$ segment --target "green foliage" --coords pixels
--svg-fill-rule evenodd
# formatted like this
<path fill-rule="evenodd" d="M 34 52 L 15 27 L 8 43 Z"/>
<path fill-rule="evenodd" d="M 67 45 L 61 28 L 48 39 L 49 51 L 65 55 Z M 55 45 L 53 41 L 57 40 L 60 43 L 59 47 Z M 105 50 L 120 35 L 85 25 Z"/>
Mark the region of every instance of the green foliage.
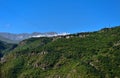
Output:
<path fill-rule="evenodd" d="M 12 50 L 18 45 L 16 44 L 12 44 L 1 41 L 0 42 L 0 58 L 4 55 L 8 53 L 8 51 Z"/>
<path fill-rule="evenodd" d="M 0 64 L 1 70 L 0 74 L 2 78 L 60 78 L 109 78 L 120 78 L 120 64 L 119 59 L 120 61 L 120 54 L 119 56 L 120 50 L 120 27 L 116 27 L 114 28 L 106 28 L 101 30 L 97 32 L 92 32 L 80 33 L 69 35 L 68 34 L 69 38 L 67 38 L 67 36 L 60 37 L 62 38 L 57 37 L 47 38 L 33 38 L 25 40 L 19 43 L 19 45 L 8 54 L 5 55 L 4 58 L 6 62 Z"/>

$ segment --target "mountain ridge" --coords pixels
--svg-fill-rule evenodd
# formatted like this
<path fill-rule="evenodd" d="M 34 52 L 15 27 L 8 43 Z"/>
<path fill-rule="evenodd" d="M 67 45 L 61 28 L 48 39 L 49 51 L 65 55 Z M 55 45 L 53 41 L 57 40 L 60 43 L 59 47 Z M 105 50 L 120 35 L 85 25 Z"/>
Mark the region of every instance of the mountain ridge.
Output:
<path fill-rule="evenodd" d="M 52 32 L 48 32 L 44 33 L 34 32 L 30 34 L 31 33 L 27 33 L 15 34 L 4 32 L 0 32 L 0 36 L 1 36 L 8 39 L 18 41 L 22 41 L 22 40 L 34 37 L 50 37 L 62 35 L 66 35 L 70 33 L 60 33 Z"/>
<path fill-rule="evenodd" d="M 6 60 L 0 63 L 1 72 L 0 73 L 1 78 L 120 78 L 120 64 L 119 59 L 120 61 L 120 54 L 119 56 L 120 50 L 120 26 L 112 28 L 104 28 L 98 31 L 92 32 L 88 32 L 72 34 L 63 36 L 49 37 L 42 37 L 26 39 L 20 42 L 16 48 L 12 50 L 6 55 L 2 57 L 2 60 Z"/>

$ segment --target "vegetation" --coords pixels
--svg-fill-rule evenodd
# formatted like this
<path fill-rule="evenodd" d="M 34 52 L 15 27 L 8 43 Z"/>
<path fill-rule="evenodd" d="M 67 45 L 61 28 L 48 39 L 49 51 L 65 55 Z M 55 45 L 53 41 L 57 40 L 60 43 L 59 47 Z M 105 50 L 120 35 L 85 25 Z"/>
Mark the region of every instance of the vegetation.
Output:
<path fill-rule="evenodd" d="M 105 28 L 99 31 L 93 32 L 81 33 L 73 34 L 66 36 L 59 37 L 45 38 L 33 38 L 25 40 L 19 43 L 19 45 L 14 49 L 4 56 L 2 58 L 0 66 L 1 67 L 0 78 L 120 78 L 120 61 L 119 63 L 120 57 L 120 32 L 120 27 L 118 26 L 119 27 L 109 28 Z"/>
<path fill-rule="evenodd" d="M 7 54 L 9 51 L 14 49 L 17 45 L 18 44 L 12 44 L 1 41 L 0 42 L 0 58 L 4 56 L 3 55 Z"/>

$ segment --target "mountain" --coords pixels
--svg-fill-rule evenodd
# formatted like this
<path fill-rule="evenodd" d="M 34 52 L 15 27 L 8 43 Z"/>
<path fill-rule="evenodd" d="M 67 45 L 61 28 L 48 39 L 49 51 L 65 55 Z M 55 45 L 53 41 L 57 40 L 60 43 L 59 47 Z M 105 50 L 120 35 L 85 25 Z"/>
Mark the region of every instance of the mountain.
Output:
<path fill-rule="evenodd" d="M 1 41 L 0 42 L 0 58 L 4 55 L 8 53 L 10 50 L 14 49 L 17 45 L 16 44 L 12 44 Z"/>
<path fill-rule="evenodd" d="M 61 35 L 67 35 L 69 33 L 61 33 L 61 34 L 54 32 L 50 32 L 44 33 L 34 32 L 30 34 L 26 33 L 18 34 L 14 34 L 10 33 L 0 32 L 0 36 L 5 38 L 8 39 L 13 40 L 17 42 L 22 41 L 22 40 L 34 37 L 51 37 Z"/>
<path fill-rule="evenodd" d="M 105 28 L 98 31 L 93 32 L 89 32 L 79 33 L 62 36 L 48 37 L 32 38 L 24 40 L 19 43 L 17 47 L 10 51 L 9 53 L 2 57 L 0 65 L 1 70 L 0 73 L 1 78 L 120 78 L 120 30 L 120 26 L 112 28 Z"/>
<path fill-rule="evenodd" d="M 3 41 L 9 43 L 17 43 L 20 42 L 16 40 L 16 41 L 6 38 L 2 36 L 0 36 L 0 41 Z"/>

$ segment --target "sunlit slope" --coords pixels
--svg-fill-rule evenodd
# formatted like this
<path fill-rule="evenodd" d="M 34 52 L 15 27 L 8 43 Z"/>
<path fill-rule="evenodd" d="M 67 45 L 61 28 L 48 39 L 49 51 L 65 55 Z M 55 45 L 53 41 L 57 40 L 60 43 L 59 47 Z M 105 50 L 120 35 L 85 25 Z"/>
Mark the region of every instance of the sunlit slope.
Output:
<path fill-rule="evenodd" d="M 93 32 L 81 33 L 69 35 L 67 36 L 47 38 L 33 38 L 22 41 L 18 46 L 7 55 L 3 57 L 5 61 L 1 63 L 1 78 L 120 78 L 120 27 L 118 26 L 119 27 L 110 28 L 106 28 L 99 31 Z"/>

